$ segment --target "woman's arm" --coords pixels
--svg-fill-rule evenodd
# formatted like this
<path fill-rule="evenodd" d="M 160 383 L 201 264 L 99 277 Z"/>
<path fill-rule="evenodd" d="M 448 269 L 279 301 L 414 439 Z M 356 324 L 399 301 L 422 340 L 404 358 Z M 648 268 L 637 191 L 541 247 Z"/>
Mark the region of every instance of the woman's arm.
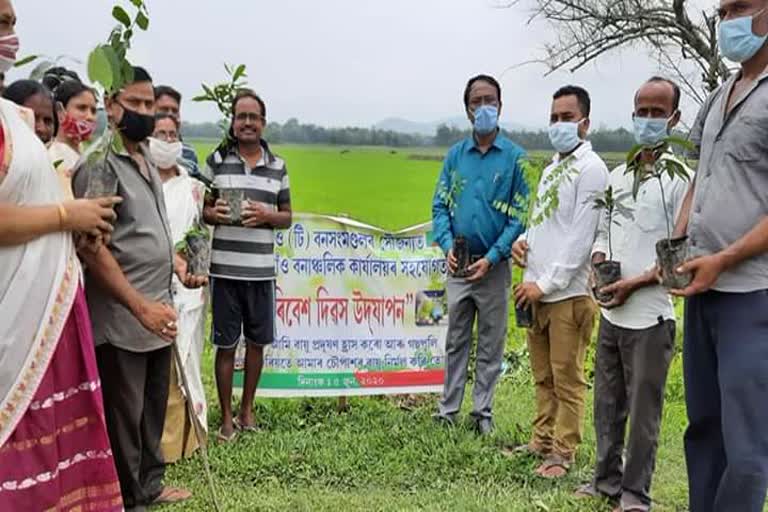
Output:
<path fill-rule="evenodd" d="M 93 199 L 82 199 L 63 202 L 57 205 L 25 206 L 4 203 L 0 203 L 0 246 L 20 245 L 47 234 L 57 232 L 79 232 L 91 234 L 97 236 L 103 233 L 110 233 L 114 230 L 111 224 L 116 217 L 112 206 L 120 203 L 122 199 L 118 197 Z"/>

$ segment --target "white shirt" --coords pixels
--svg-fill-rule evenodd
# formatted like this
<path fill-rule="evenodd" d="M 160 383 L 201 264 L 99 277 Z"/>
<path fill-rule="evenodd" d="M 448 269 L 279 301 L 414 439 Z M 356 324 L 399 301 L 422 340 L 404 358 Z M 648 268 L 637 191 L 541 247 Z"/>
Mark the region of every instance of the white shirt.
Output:
<path fill-rule="evenodd" d="M 659 180 L 651 179 L 642 184 L 636 201 L 629 195 L 624 205 L 631 208 L 635 220 L 613 217 L 621 224 L 612 226 L 611 233 L 613 253 L 609 257 L 607 216 L 603 214 L 593 252 L 602 252 L 609 259 L 620 262 L 622 278 L 633 278 L 653 268 L 657 260 L 655 248 L 656 242 L 668 236 L 668 227 L 671 234 L 689 184 L 678 178 L 672 179 L 667 175 L 663 175 L 662 180 L 669 218 L 667 226 Z M 602 315 L 612 324 L 628 329 L 646 329 L 659 323 L 659 319 L 674 320 L 675 316 L 672 300 L 661 285 L 643 287 L 635 291 L 622 306 L 610 310 L 602 309 Z M 613 187 L 614 197 L 624 192 L 631 192 L 633 184 L 633 175 L 625 175 L 626 165 L 622 165 L 611 172 L 610 183 Z M 675 158 L 670 155 L 661 158 Z"/>
<path fill-rule="evenodd" d="M 559 183 L 558 196 L 559 203 L 556 210 L 540 224 L 532 227 L 523 236 L 530 244 L 524 281 L 536 283 L 544 295 L 541 301 L 547 303 L 556 302 L 575 297 L 589 295 L 590 259 L 600 215 L 593 207 L 591 200 L 595 194 L 606 190 L 608 181 L 608 171 L 604 162 L 592 149 L 591 142 L 584 142 L 574 152 L 563 160 L 562 164 L 570 167 L 562 179 L 552 181 L 548 186 L 553 186 Z M 546 186 L 548 178 L 561 164 L 560 157 L 557 153 L 551 163 L 544 171 L 540 183 Z M 539 198 L 547 191 L 539 189 Z"/>

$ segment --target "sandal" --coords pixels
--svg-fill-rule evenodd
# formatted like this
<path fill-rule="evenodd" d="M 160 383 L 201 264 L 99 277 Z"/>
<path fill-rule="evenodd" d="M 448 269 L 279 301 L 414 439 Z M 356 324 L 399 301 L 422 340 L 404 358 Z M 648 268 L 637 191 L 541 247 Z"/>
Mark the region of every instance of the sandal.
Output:
<path fill-rule="evenodd" d="M 556 456 L 550 456 L 535 470 L 535 474 L 540 477 L 550 479 L 558 479 L 566 476 L 570 468 L 570 463 L 562 457 Z M 559 470 L 553 473 L 552 470 Z"/>
<path fill-rule="evenodd" d="M 153 505 L 168 504 L 172 504 L 186 501 L 192 497 L 192 493 L 185 489 L 165 486 L 160 493 L 152 502 Z"/>
<path fill-rule="evenodd" d="M 221 426 L 217 432 L 217 441 L 224 444 L 229 443 L 235 440 L 238 434 L 237 428 L 235 428 L 229 436 L 225 436 L 222 431 Z"/>
<path fill-rule="evenodd" d="M 259 428 L 254 425 L 247 425 L 242 422 L 239 417 L 235 417 L 233 420 L 234 425 L 236 430 L 253 433 L 254 432 L 259 432 Z"/>

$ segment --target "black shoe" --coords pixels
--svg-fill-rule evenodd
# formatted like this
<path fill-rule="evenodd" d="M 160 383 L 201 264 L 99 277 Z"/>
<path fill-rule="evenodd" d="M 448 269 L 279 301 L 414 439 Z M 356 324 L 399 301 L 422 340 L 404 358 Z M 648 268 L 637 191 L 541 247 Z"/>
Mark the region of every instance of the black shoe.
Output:
<path fill-rule="evenodd" d="M 452 414 L 444 415 L 440 413 L 436 413 L 431 416 L 435 422 L 440 424 L 446 427 L 454 427 L 456 424 L 456 417 Z"/>
<path fill-rule="evenodd" d="M 476 422 L 476 429 L 479 435 L 484 436 L 490 435 L 493 430 L 493 423 L 491 418 L 479 418 Z"/>

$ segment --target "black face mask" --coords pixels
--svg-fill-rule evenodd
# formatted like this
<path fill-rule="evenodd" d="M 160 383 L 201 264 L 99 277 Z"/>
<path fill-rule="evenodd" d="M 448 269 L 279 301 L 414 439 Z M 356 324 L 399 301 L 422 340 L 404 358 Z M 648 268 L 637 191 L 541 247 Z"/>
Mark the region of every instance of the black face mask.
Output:
<path fill-rule="evenodd" d="M 154 132 L 155 124 L 155 120 L 154 116 L 142 114 L 135 111 L 131 110 L 120 104 L 124 111 L 123 116 L 117 127 L 125 137 L 129 140 L 137 143 L 143 141 L 147 138 Z"/>

